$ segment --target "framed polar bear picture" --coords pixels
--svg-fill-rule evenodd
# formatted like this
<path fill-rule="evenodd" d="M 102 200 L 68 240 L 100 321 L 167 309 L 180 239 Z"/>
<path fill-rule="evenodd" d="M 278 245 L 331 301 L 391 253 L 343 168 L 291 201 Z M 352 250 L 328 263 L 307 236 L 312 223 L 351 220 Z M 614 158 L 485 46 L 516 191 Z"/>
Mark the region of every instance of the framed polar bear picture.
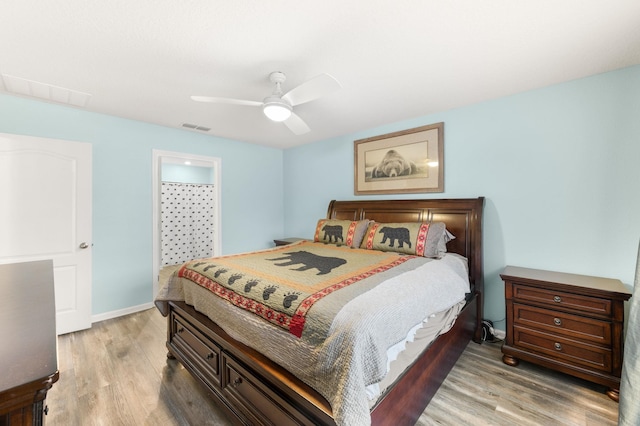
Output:
<path fill-rule="evenodd" d="M 354 193 L 357 195 L 444 192 L 444 187 L 444 122 L 434 124 L 354 141 Z"/>

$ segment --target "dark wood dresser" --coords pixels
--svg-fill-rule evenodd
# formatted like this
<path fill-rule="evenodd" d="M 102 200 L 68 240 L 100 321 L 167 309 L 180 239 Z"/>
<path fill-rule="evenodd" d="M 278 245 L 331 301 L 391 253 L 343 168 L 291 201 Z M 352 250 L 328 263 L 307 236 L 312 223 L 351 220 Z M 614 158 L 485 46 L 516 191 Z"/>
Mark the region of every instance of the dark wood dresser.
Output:
<path fill-rule="evenodd" d="M 505 285 L 506 313 L 506 338 L 502 348 L 504 363 L 515 366 L 523 360 L 607 386 L 607 396 L 618 402 L 623 349 L 624 302 L 632 296 L 620 280 L 508 266 L 501 275 Z"/>
<path fill-rule="evenodd" d="M 51 260 L 0 265 L 0 412 L 0 426 L 23 426 L 42 425 L 47 411 L 45 400 L 47 392 L 58 379 L 59 375 L 57 367 L 57 340 L 55 320 L 53 265 Z"/>

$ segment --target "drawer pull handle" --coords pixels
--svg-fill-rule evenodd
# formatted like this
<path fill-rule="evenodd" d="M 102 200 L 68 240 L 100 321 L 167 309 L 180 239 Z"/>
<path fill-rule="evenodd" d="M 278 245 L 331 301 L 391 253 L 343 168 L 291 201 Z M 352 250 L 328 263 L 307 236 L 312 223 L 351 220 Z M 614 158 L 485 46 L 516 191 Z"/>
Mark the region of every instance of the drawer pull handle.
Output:
<path fill-rule="evenodd" d="M 211 353 L 208 353 L 206 357 L 208 359 L 206 360 L 210 360 L 214 358 L 214 353 L 210 352 Z"/>
<path fill-rule="evenodd" d="M 231 384 L 232 387 L 237 388 L 241 383 L 242 385 L 242 379 L 241 377 L 237 377 Z"/>
<path fill-rule="evenodd" d="M 177 332 L 179 333 L 183 333 L 185 331 L 184 327 L 179 327 L 181 328 L 178 328 Z"/>
<path fill-rule="evenodd" d="M 560 303 L 562 300 L 560 296 L 554 296 L 553 300 L 555 301 L 553 302 Z"/>
<path fill-rule="evenodd" d="M 554 345 L 554 348 L 559 351 L 563 350 L 562 349 L 562 345 L 561 344 L 556 342 Z"/>
<path fill-rule="evenodd" d="M 554 318 L 554 323 L 557 327 L 558 326 L 562 325 L 562 322 L 560 318 Z"/>

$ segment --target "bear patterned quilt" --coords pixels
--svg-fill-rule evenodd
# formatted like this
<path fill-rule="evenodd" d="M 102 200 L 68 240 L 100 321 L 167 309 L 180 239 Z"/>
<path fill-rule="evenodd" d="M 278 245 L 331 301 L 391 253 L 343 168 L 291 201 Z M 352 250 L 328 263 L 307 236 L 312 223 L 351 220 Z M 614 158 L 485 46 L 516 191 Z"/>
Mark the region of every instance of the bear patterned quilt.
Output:
<path fill-rule="evenodd" d="M 421 258 L 389 252 L 351 249 L 334 245 L 303 241 L 293 244 L 255 252 L 192 261 L 183 265 L 177 275 L 194 282 L 238 307 L 250 312 L 298 337 L 302 337 L 311 343 L 322 341 L 326 335 L 335 315 L 350 300 L 368 291 L 387 278 L 386 272 L 399 267 L 407 262 L 425 262 Z M 408 265 L 411 270 L 416 267 Z"/>
<path fill-rule="evenodd" d="M 469 289 L 466 258 L 448 254 L 438 260 L 396 253 L 351 248 L 307 241 L 255 252 L 193 261 L 180 268 L 161 289 L 154 302 L 163 315 L 168 315 L 168 301 L 184 301 L 209 317 L 234 338 L 260 352 L 288 370 L 320 393 L 330 403 L 336 424 L 340 426 L 367 425 L 371 423 L 366 387 L 379 382 L 387 373 L 387 350 L 406 337 L 410 330 L 436 312 L 442 312 L 463 301 Z"/>

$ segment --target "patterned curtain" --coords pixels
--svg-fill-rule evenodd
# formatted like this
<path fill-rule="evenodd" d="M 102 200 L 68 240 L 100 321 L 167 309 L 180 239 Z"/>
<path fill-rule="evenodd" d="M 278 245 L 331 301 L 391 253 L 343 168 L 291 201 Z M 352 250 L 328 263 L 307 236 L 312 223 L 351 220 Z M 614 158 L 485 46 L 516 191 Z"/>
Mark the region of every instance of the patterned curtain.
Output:
<path fill-rule="evenodd" d="M 635 426 L 640 425 L 640 248 L 639 246 L 633 295 L 631 300 L 625 345 L 623 366 L 621 380 L 619 407 L 619 425 L 630 426 Z"/>
<path fill-rule="evenodd" d="M 215 189 L 213 184 L 194 184 L 162 182 L 161 201 L 161 211 L 162 221 L 161 225 L 162 245 L 162 266 L 176 265 L 194 259 L 214 256 L 212 243 L 215 230 L 213 229 L 214 195 Z"/>

